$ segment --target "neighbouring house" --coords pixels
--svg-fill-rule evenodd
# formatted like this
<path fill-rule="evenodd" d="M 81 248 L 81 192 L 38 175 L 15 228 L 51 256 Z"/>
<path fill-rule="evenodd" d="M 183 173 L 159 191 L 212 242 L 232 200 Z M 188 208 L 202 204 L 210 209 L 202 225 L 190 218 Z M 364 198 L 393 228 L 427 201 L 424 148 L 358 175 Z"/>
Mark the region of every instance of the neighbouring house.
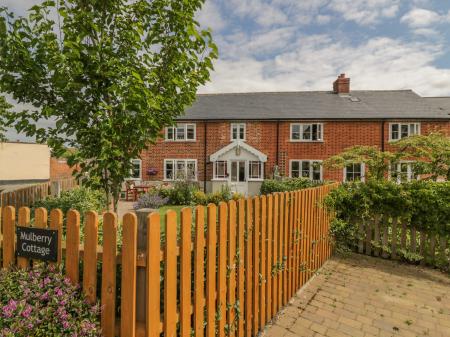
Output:
<path fill-rule="evenodd" d="M 32 142 L 0 142 L 0 185 L 9 185 L 26 184 L 58 180 L 70 178 L 73 170 L 67 164 L 66 160 L 62 158 L 51 157 L 51 152 L 48 146 L 44 144 L 39 144 Z"/>
<path fill-rule="evenodd" d="M 185 115 L 179 118 L 175 126 L 166 128 L 160 140 L 141 155 L 141 159 L 133 159 L 134 169 L 130 179 L 159 182 L 172 182 L 178 179 L 197 180 L 206 191 L 216 191 L 226 184 L 234 191 L 250 195 L 258 192 L 263 179 L 275 176 L 304 177 L 314 180 L 335 180 L 339 181 L 364 178 L 364 165 L 354 165 L 343 170 L 324 169 L 322 165 L 324 160 L 354 145 L 374 145 L 386 150 L 392 150 L 390 142 L 415 134 L 426 134 L 436 130 L 450 135 L 450 97 L 434 98 L 421 97 L 411 90 L 351 91 L 349 79 L 342 73 L 334 83 L 332 91 L 209 94 L 199 95 L 194 105 L 185 111 Z M 410 163 L 404 162 L 394 168 L 411 179 L 413 175 Z"/>
<path fill-rule="evenodd" d="M 43 182 L 50 180 L 50 150 L 47 145 L 32 143 L 10 142 L 0 142 L 0 185 L 13 184 L 17 184 Z"/>

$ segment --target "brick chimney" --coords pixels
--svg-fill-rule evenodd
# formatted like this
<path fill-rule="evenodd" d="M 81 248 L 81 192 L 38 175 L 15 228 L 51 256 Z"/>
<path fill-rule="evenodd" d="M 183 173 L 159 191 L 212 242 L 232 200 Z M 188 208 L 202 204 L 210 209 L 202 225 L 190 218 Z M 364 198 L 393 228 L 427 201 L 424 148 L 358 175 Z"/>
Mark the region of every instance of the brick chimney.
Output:
<path fill-rule="evenodd" d="M 350 92 L 350 78 L 347 78 L 345 74 L 340 74 L 337 79 L 333 84 L 333 90 L 335 94 L 349 94 Z"/>

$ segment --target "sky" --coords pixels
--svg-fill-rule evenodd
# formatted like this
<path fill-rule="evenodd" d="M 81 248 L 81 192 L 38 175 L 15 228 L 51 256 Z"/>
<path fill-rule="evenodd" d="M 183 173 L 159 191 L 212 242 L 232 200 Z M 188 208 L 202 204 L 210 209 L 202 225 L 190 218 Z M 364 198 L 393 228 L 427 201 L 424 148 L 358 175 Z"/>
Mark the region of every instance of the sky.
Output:
<path fill-rule="evenodd" d="M 339 73 L 346 73 L 351 79 L 352 90 L 412 89 L 423 96 L 450 96 L 450 0 L 206 0 L 203 10 L 196 16 L 203 27 L 211 27 L 220 55 L 209 83 L 199 89 L 199 93 L 319 90 L 331 90 L 332 83 Z M 40 0 L 0 0 L 17 14 L 22 14 Z"/>

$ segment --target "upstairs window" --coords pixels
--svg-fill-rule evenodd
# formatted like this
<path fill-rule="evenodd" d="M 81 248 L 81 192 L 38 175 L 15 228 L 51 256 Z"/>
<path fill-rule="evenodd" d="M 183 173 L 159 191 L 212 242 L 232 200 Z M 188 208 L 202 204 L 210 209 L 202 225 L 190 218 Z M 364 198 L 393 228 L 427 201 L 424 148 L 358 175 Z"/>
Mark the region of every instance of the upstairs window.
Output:
<path fill-rule="evenodd" d="M 183 124 L 178 124 L 175 126 L 167 127 L 165 131 L 165 140 L 168 141 L 195 141 L 196 139 L 196 124 L 187 124 L 181 123 Z"/>
<path fill-rule="evenodd" d="M 307 142 L 322 141 L 323 139 L 323 124 L 319 123 L 306 124 L 302 123 L 303 124 L 291 124 L 291 141 Z"/>
<path fill-rule="evenodd" d="M 344 181 L 364 181 L 365 165 L 362 163 L 354 163 L 356 164 L 351 164 L 346 166 L 344 169 Z"/>
<path fill-rule="evenodd" d="M 391 123 L 390 126 L 390 140 L 394 141 L 397 140 L 411 136 L 420 134 L 420 123 Z"/>
<path fill-rule="evenodd" d="M 322 162 L 315 160 L 292 160 L 290 163 L 290 175 L 292 178 L 303 177 L 312 180 L 322 181 Z"/>
<path fill-rule="evenodd" d="M 243 123 L 232 123 L 231 126 L 231 141 L 244 140 L 245 140 L 246 129 L 246 125 Z"/>

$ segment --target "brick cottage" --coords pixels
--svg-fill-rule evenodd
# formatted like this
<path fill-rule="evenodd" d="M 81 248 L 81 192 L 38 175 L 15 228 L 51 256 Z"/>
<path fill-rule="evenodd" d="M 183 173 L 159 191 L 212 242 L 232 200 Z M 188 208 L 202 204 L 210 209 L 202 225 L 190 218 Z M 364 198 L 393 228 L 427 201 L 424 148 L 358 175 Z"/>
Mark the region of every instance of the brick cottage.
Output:
<path fill-rule="evenodd" d="M 332 91 L 289 92 L 226 94 L 211 94 L 199 95 L 194 105 L 186 111 L 185 115 L 179 118 L 175 126 L 166 128 L 160 140 L 141 155 L 141 159 L 134 160 L 135 167 L 131 179 L 159 182 L 169 182 L 185 178 L 197 181 L 207 191 L 218 191 L 225 183 L 234 191 L 250 195 L 257 193 L 264 178 L 271 178 L 275 174 L 292 177 L 302 176 L 314 180 L 343 180 L 364 178 L 364 165 L 354 165 L 343 170 L 326 169 L 321 165 L 324 160 L 354 145 L 375 145 L 384 150 L 391 150 L 390 142 L 414 134 L 427 134 L 432 131 L 439 131 L 450 134 L 450 97 L 436 98 L 422 97 L 410 90 L 388 91 L 350 91 L 350 79 L 342 73 L 334 83 Z M 396 168 L 409 180 L 412 176 L 411 165 L 406 162 Z"/>

